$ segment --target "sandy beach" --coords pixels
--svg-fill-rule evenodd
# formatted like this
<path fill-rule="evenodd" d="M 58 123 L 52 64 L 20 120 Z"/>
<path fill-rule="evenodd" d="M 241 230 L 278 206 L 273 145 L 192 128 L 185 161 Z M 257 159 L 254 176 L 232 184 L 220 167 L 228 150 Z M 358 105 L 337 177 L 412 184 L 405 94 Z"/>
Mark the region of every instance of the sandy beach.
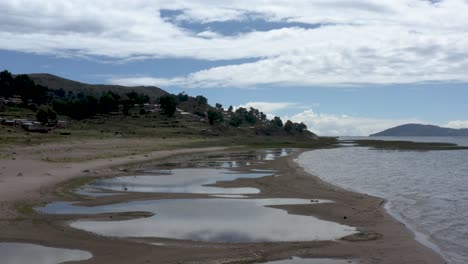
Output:
<path fill-rule="evenodd" d="M 65 222 L 72 219 L 83 218 L 89 219 L 114 217 L 114 220 L 144 217 L 143 214 L 102 215 L 98 216 L 54 215 L 39 214 L 18 209 L 25 204 L 49 202 L 59 200 L 73 200 L 73 197 L 59 196 L 57 190 L 63 187 L 63 183 L 80 177 L 106 177 L 118 175 L 131 175 L 132 171 L 137 171 L 151 161 L 152 166 L 163 165 L 169 161 L 173 163 L 187 163 L 196 156 L 199 160 L 203 155 L 231 151 L 223 148 L 212 148 L 159 150 L 133 155 L 122 155 L 118 157 L 93 159 L 77 162 L 52 162 L 44 159 L 44 152 L 49 158 L 53 152 L 56 156 L 65 155 L 68 149 L 83 148 L 82 144 L 47 144 L 34 147 L 19 147 L 4 153 L 0 168 L 0 200 L 1 204 L 0 235 L 0 242 L 25 242 L 54 247 L 87 250 L 95 256 L 90 260 L 81 263 L 255 263 L 297 256 L 307 258 L 336 258 L 353 260 L 357 263 L 445 263 L 441 257 L 415 240 L 412 233 L 402 224 L 385 212 L 383 199 L 348 191 L 335 187 L 304 171 L 294 160 L 302 151 L 297 151 L 293 155 L 268 162 L 255 164 L 249 168 L 276 170 L 280 176 L 251 179 L 242 179 L 216 184 L 221 187 L 249 187 L 258 188 L 261 192 L 254 198 L 295 198 L 332 200 L 334 203 L 310 205 L 294 205 L 276 206 L 292 214 L 314 216 L 321 219 L 356 227 L 360 230 L 359 234 L 335 241 L 259 243 L 219 243 L 164 239 L 124 238 L 105 237 L 70 228 Z M 172 198 L 209 197 L 201 194 L 165 194 L 131 193 L 96 199 L 82 200 L 81 204 L 88 206 L 134 200 Z M 85 152 L 101 152 L 102 145 L 97 143 L 88 145 Z M 161 242 L 165 245 L 154 245 L 150 243 Z M 125 143 L 116 141 L 111 143 L 118 145 Z M 112 149 L 107 141 L 106 147 Z"/>

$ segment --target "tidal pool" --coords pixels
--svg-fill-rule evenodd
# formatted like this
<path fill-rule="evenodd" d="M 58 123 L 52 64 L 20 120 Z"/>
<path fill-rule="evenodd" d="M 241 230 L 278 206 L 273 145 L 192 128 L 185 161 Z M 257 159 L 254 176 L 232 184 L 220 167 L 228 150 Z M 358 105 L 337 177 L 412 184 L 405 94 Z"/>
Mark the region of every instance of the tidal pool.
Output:
<path fill-rule="evenodd" d="M 259 162 L 275 160 L 279 158 L 287 156 L 291 154 L 295 149 L 268 149 L 266 150 L 256 151 L 252 151 L 237 153 L 217 154 L 202 156 L 198 158 L 193 159 L 191 162 L 182 164 L 178 163 L 167 163 L 164 165 L 171 167 L 205 167 L 228 168 L 236 168 L 242 166 L 250 166 L 254 162 Z"/>
<path fill-rule="evenodd" d="M 66 249 L 46 247 L 45 246 L 22 243 L 0 243 L 0 263 L 5 264 L 23 264 L 27 263 L 42 264 L 56 264 L 71 261 L 87 260 L 92 258 L 92 254 L 86 251 Z"/>
<path fill-rule="evenodd" d="M 39 210 L 43 212 L 55 214 L 82 214 L 135 211 L 145 211 L 155 213 L 153 217 L 124 221 L 77 221 L 70 223 L 72 227 L 101 235 L 121 237 L 155 237 L 213 242 L 262 242 L 334 240 L 357 232 L 355 228 L 323 220 L 310 216 L 292 215 L 281 209 L 273 208 L 268 206 L 280 205 L 311 204 L 311 200 L 301 199 L 229 199 L 213 198 L 211 199 L 178 199 L 139 201 L 105 206 L 91 207 L 85 207 L 75 206 L 69 203 L 53 203 Z M 328 201 L 318 201 L 323 203 Z"/>
<path fill-rule="evenodd" d="M 349 260 L 335 259 L 326 259 L 322 258 L 312 259 L 304 259 L 296 257 L 292 257 L 294 258 L 284 260 L 274 261 L 262 263 L 260 264 L 348 264 L 353 263 L 353 262 Z"/>
<path fill-rule="evenodd" d="M 206 186 L 217 182 L 226 181 L 232 181 L 241 178 L 259 178 L 269 176 L 273 176 L 275 172 L 265 172 L 253 171 L 242 173 L 236 172 L 226 169 L 202 168 L 192 168 L 190 169 L 178 169 L 155 172 L 155 175 L 143 175 L 119 177 L 98 180 L 93 183 L 91 187 L 107 190 L 119 191 L 138 192 L 176 193 L 216 194 L 256 194 L 260 192 L 258 189 L 249 187 L 239 188 L 225 188 Z"/>

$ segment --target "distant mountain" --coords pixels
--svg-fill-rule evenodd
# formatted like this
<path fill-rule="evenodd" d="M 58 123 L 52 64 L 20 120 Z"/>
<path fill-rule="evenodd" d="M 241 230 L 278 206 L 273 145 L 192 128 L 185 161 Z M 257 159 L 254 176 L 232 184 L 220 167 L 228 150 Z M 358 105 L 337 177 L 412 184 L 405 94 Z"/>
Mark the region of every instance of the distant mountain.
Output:
<path fill-rule="evenodd" d="M 468 136 L 468 129 L 458 129 L 446 128 L 432 125 L 412 124 L 403 125 L 388 129 L 381 132 L 369 135 L 372 137 L 375 136 L 396 136 L 394 137 L 403 136 Z"/>
<path fill-rule="evenodd" d="M 71 91 L 76 94 L 80 92 L 84 94 L 89 94 L 99 96 L 104 92 L 111 91 L 118 94 L 124 94 L 133 91 L 144 94 L 148 95 L 149 97 L 156 98 L 169 93 L 157 87 L 151 86 L 141 86 L 131 87 L 115 85 L 100 85 L 87 84 L 67 79 L 57 76 L 50 74 L 45 74 L 41 73 L 39 74 L 27 74 L 36 84 L 48 87 L 48 88 L 57 90 L 61 88 L 67 92 Z"/>

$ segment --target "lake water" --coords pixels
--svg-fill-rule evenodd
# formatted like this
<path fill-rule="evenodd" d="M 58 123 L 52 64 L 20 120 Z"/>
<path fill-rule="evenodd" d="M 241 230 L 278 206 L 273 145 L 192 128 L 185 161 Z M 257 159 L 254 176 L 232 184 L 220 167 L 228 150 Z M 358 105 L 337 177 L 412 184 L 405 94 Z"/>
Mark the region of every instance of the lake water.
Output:
<path fill-rule="evenodd" d="M 414 231 L 418 240 L 442 254 L 451 263 L 461 264 L 468 262 L 468 150 L 436 151 L 403 151 L 373 150 L 363 147 L 345 147 L 336 149 L 316 150 L 304 153 L 296 160 L 308 171 L 324 180 L 344 188 L 381 197 L 388 200 L 386 207 L 392 215 L 409 226 Z M 423 142 L 445 142 L 468 146 L 468 138 L 464 137 L 448 138 L 434 138 L 430 137 L 418 138 L 373 138 L 371 139 L 409 140 Z"/>
<path fill-rule="evenodd" d="M 217 182 L 228 181 L 232 181 L 239 178 L 260 178 L 274 175 L 274 172 L 265 172 L 251 171 L 243 173 L 232 171 L 228 169 L 206 168 L 193 168 L 189 169 L 177 169 L 166 171 L 155 171 L 150 175 L 139 175 L 96 180 L 91 186 L 95 188 L 117 191 L 142 192 L 175 193 L 219 194 L 255 194 L 260 192 L 259 189 L 246 187 L 242 188 L 223 188 L 206 186 Z"/>
<path fill-rule="evenodd" d="M 293 257 L 293 258 L 285 260 L 272 261 L 263 263 L 261 264 L 351 264 L 354 262 L 350 260 L 334 259 L 323 259 L 325 258 L 319 259 L 302 259 L 304 258 Z"/>
<path fill-rule="evenodd" d="M 111 212 L 144 211 L 155 213 L 153 217 L 122 221 L 77 221 L 70 223 L 72 227 L 106 236 L 127 237 L 156 237 L 215 242 L 248 242 L 332 240 L 356 233 L 356 228 L 318 219 L 314 217 L 288 214 L 285 210 L 268 207 L 276 205 L 301 204 L 312 204 L 311 200 L 301 199 L 225 199 L 213 198 L 211 199 L 175 199 L 142 201 L 94 207 L 87 207 L 75 206 L 70 203 L 52 203 L 39 210 L 46 213 L 63 214 L 73 213 L 78 214 L 89 214 Z M 317 201 L 323 203 L 328 201 Z"/>
<path fill-rule="evenodd" d="M 27 263 L 42 264 L 56 264 L 71 261 L 75 261 L 86 260 L 92 258 L 92 254 L 86 251 L 66 249 L 54 248 L 31 244 L 21 243 L 0 243 L 0 263 L 5 264 L 23 264 Z"/>

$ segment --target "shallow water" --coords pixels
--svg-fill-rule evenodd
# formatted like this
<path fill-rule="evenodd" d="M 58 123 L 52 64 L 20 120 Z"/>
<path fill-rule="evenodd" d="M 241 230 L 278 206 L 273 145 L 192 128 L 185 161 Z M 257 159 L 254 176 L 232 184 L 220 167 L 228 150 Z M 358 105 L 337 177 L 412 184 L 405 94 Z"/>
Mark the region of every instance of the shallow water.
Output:
<path fill-rule="evenodd" d="M 348 147 L 338 149 L 316 150 L 304 153 L 298 158 L 298 162 L 310 172 L 329 182 L 345 188 L 385 198 L 388 202 L 387 207 L 391 213 L 404 222 L 416 233 L 417 239 L 429 246 L 441 252 L 450 263 L 468 263 L 468 226 L 465 221 L 468 217 L 468 150 L 414 152 L 410 151 L 371 150 L 361 147 Z M 450 138 L 438 138 L 433 140 L 442 142 L 457 143 L 463 145 L 468 145 L 468 138 L 459 137 L 454 140 Z M 432 141 L 430 138 L 409 138 L 416 141 Z M 398 138 L 399 141 L 407 138 Z"/>
<path fill-rule="evenodd" d="M 260 264 L 348 264 L 353 263 L 353 262 L 349 260 L 333 259 L 327 259 L 323 258 L 319 259 L 306 259 L 295 257 L 293 257 L 293 258 L 285 260 L 273 261 L 262 263 Z"/>
<path fill-rule="evenodd" d="M 92 254 L 86 251 L 54 248 L 31 244 L 19 243 L 0 243 L 0 264 L 24 264 L 28 263 L 41 264 L 56 264 L 69 261 L 75 261 L 86 260 L 92 258 Z"/>
<path fill-rule="evenodd" d="M 232 181 L 241 178 L 260 178 L 274 175 L 274 172 L 253 172 L 239 173 L 226 169 L 204 168 L 192 168 L 188 169 L 176 169 L 168 171 L 161 171 L 155 175 L 148 175 L 128 176 L 97 180 L 90 186 L 96 188 L 117 191 L 142 192 L 173 193 L 219 194 L 256 194 L 260 192 L 258 189 L 246 187 L 240 188 L 225 188 L 206 186 L 217 182 L 228 181 Z"/>
<path fill-rule="evenodd" d="M 43 212 L 58 214 L 76 213 L 74 214 L 135 211 L 144 211 L 156 213 L 153 217 L 126 221 L 76 221 L 71 223 L 72 227 L 96 233 L 101 235 L 123 237 L 156 237 L 213 242 L 240 242 L 333 240 L 355 233 L 356 228 L 314 218 L 310 216 L 290 215 L 285 210 L 268 207 L 275 205 L 300 204 L 311 204 L 311 200 L 299 199 L 214 199 L 182 199 L 142 201 L 95 207 L 84 207 L 74 206 L 69 203 L 53 203 L 39 210 Z"/>
<path fill-rule="evenodd" d="M 186 168 L 206 167 L 225 168 L 237 168 L 243 166 L 249 166 L 255 163 L 262 163 L 265 161 L 277 160 L 276 159 L 290 155 L 290 154 L 296 150 L 292 149 L 267 149 L 265 150 L 253 151 L 249 151 L 237 153 L 227 153 L 211 155 L 203 155 L 187 163 L 174 163 L 170 162 L 163 164 L 167 167 Z M 151 173 L 151 170 L 147 171 Z"/>

